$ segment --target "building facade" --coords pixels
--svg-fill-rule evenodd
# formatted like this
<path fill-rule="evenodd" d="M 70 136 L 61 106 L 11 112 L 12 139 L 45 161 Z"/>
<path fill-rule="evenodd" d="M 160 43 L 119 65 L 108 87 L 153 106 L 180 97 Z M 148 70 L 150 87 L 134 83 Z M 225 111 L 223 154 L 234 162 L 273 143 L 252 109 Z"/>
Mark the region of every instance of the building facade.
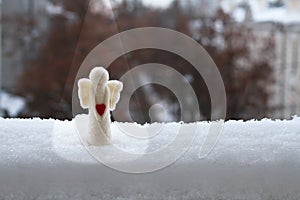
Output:
<path fill-rule="evenodd" d="M 262 36 L 262 39 L 264 39 L 263 35 L 268 32 L 274 34 L 275 38 L 275 56 L 274 65 L 275 83 L 272 89 L 273 94 L 269 102 L 270 112 L 270 116 L 277 118 L 290 118 L 295 115 L 300 115 L 300 45 L 300 1 L 296 0 L 265 0 L 255 1 L 247 1 L 251 7 L 252 17 L 250 20 L 250 24 L 253 28 L 258 36 Z"/>

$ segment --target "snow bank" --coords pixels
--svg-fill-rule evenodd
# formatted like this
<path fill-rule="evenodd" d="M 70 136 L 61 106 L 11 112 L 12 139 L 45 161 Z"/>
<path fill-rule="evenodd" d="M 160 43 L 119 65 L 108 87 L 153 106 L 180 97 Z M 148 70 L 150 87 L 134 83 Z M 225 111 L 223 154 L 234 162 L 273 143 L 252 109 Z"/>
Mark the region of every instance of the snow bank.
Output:
<path fill-rule="evenodd" d="M 191 148 L 178 160 L 172 165 L 156 172 L 138 175 L 122 173 L 106 167 L 93 159 L 82 144 L 76 131 L 73 121 L 67 121 L 32 119 L 0 119 L 0 199 L 153 199 L 300 199 L 300 118 L 295 118 L 291 121 L 274 121 L 268 120 L 243 122 L 239 121 L 230 121 L 225 123 L 221 136 L 215 148 L 209 156 L 203 159 L 198 158 L 200 147 L 208 131 L 210 123 L 198 122 L 197 135 Z M 132 143 L 122 135 L 118 129 L 118 122 L 112 125 L 114 143 L 128 151 L 135 151 L 143 147 L 143 143 Z M 181 124 L 169 123 L 159 133 L 160 139 L 150 143 L 158 146 L 172 139 L 172 134 Z"/>

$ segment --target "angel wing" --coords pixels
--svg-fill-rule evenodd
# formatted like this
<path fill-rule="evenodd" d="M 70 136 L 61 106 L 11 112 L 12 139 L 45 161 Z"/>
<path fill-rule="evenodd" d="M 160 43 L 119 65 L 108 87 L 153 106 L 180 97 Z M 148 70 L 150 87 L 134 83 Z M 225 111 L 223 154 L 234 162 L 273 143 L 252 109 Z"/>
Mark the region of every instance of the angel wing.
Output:
<path fill-rule="evenodd" d="M 90 104 L 89 95 L 89 94 L 91 90 L 91 86 L 92 84 L 90 80 L 85 78 L 78 80 L 78 94 L 80 102 L 80 104 L 82 107 L 83 108 L 88 108 Z"/>
<path fill-rule="evenodd" d="M 114 110 L 118 101 L 119 101 L 120 97 L 120 92 L 121 92 L 123 88 L 123 84 L 119 81 L 113 80 L 112 81 L 108 81 L 108 86 L 110 93 L 110 97 L 109 106 L 110 110 Z"/>

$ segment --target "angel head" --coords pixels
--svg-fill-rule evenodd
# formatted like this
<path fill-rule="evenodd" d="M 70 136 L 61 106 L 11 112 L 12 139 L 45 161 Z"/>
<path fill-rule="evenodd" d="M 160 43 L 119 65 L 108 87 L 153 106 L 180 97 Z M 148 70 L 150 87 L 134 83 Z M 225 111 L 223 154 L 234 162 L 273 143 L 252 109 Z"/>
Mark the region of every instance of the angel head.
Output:
<path fill-rule="evenodd" d="M 95 67 L 90 73 L 89 78 L 83 78 L 78 81 L 78 86 L 79 88 L 78 93 L 80 101 L 81 106 L 84 108 L 94 109 L 98 110 L 98 114 L 101 116 L 109 110 L 112 111 L 115 109 L 116 105 L 120 98 L 120 93 L 123 88 L 122 82 L 115 80 L 109 80 L 109 75 L 106 69 L 102 67 Z M 102 107 L 102 109 L 99 108 Z"/>

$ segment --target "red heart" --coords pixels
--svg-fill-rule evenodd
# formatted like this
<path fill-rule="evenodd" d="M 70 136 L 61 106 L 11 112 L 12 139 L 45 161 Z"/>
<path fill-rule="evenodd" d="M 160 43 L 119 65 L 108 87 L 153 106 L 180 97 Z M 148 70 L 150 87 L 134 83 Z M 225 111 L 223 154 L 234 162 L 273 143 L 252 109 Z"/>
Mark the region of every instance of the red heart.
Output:
<path fill-rule="evenodd" d="M 106 105 L 104 104 L 96 104 L 96 109 L 99 115 L 102 116 L 104 114 L 106 107 Z"/>

